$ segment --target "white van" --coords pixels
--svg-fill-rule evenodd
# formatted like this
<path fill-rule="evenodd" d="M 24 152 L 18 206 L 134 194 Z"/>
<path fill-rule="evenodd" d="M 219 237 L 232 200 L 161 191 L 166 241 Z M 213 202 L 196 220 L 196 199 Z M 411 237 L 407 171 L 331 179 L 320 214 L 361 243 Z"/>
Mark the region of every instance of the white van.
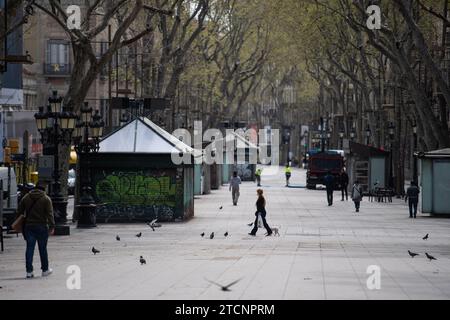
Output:
<path fill-rule="evenodd" d="M 4 208 L 8 208 L 17 209 L 18 205 L 17 186 L 16 174 L 13 168 L 8 169 L 7 167 L 0 167 L 0 179 L 3 183 L 3 190 L 6 191 L 8 190 L 8 180 L 10 184 L 10 199 L 4 199 L 3 209 Z M 8 178 L 8 170 L 10 171 L 9 176 Z"/>

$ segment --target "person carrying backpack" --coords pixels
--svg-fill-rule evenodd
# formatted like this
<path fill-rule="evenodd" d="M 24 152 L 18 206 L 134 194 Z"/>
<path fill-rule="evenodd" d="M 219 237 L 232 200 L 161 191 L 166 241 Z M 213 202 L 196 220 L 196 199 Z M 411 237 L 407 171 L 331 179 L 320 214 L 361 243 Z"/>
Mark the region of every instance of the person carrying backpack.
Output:
<path fill-rule="evenodd" d="M 26 252 L 25 256 L 26 260 L 26 276 L 28 279 L 34 277 L 33 270 L 33 261 L 34 251 L 37 241 L 40 256 L 42 275 L 44 277 L 49 276 L 54 271 L 49 267 L 47 245 L 49 235 L 54 233 L 55 224 L 51 199 L 46 194 L 44 185 L 38 183 L 36 187 L 23 197 L 19 204 L 17 212 L 17 219 L 21 216 L 25 217 L 24 221 L 23 234 L 26 241 Z"/>

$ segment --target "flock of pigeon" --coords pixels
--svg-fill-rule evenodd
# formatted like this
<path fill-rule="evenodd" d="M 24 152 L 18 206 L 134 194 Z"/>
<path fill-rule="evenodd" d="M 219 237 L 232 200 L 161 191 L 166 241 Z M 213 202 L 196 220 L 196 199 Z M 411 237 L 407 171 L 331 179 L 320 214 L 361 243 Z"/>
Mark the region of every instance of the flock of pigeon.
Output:
<path fill-rule="evenodd" d="M 154 221 L 148 222 L 147 221 L 147 225 L 154 231 L 155 231 L 155 228 L 160 227 L 162 226 L 159 224 L 157 224 L 157 219 L 152 220 Z M 102 252 L 94 247 L 93 246 L 91 250 L 94 255 L 101 253 L 99 252 Z M 145 265 L 146 264 L 146 260 L 142 257 L 144 256 L 140 256 L 139 261 L 139 262 L 141 265 Z M 140 238 L 143 236 L 142 232 L 139 232 L 139 233 L 135 235 L 135 237 Z M 121 239 L 119 235 L 116 235 L 116 241 L 121 241 Z"/>
<path fill-rule="evenodd" d="M 215 235 L 215 234 L 216 233 L 212 232 L 209 237 L 211 240 L 214 239 Z M 229 233 L 227 230 L 224 234 L 224 236 L 226 239 L 229 235 Z M 200 235 L 202 238 L 205 237 L 206 233 L 205 235 L 205 232 L 202 232 Z M 223 206 L 222 206 L 218 209 L 221 210 L 223 209 Z"/>
<path fill-rule="evenodd" d="M 430 260 L 428 261 L 437 260 L 436 258 L 429 254 L 430 253 L 425 252 L 426 257 Z M 413 259 L 416 256 L 420 255 L 420 254 L 412 252 L 409 250 L 408 249 L 408 253 Z M 429 238 L 429 234 L 427 234 L 421 239 L 426 240 L 430 239 Z"/>

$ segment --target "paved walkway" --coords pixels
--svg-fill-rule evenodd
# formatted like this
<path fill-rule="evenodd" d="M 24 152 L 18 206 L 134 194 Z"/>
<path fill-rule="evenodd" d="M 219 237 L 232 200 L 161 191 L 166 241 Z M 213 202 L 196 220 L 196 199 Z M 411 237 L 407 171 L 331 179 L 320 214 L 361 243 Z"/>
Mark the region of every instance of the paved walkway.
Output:
<path fill-rule="evenodd" d="M 263 187 L 267 196 L 268 221 L 271 226 L 280 226 L 280 237 L 264 237 L 264 230 L 260 230 L 256 238 L 246 235 L 251 229 L 246 225 L 254 219 L 256 188 L 253 183 L 243 183 L 239 206 L 233 208 L 227 186 L 195 201 L 195 218 L 188 222 L 165 224 L 154 232 L 142 224 L 100 225 L 96 230 L 80 230 L 73 228 L 71 237 L 52 237 L 49 244 L 49 252 L 54 273 L 51 277 L 24 280 L 24 241 L 20 238 L 6 238 L 6 250 L 0 257 L 0 299 L 251 299 L 448 299 L 450 295 L 450 219 L 420 216 L 415 220 L 409 220 L 405 204 L 398 200 L 391 204 L 363 202 L 361 212 L 355 215 L 352 202 L 341 202 L 337 193 L 335 206 L 327 207 L 325 191 L 284 188 L 284 178 L 280 170 L 280 176 L 263 178 Z M 71 265 L 78 265 L 81 269 L 81 290 L 68 290 L 66 268 Z M 369 265 L 379 266 L 381 271 L 381 290 L 368 290 L 366 282 L 369 276 L 366 272 Z M 238 279 L 243 279 L 233 286 L 231 292 L 224 292 L 205 279 L 226 284 Z M 292 184 L 305 184 L 305 170 L 293 169 Z M 423 255 L 427 251 L 439 260 L 430 262 Z M 422 254 L 414 259 L 407 254 L 408 249 Z M 102 252 L 95 257 L 91 252 L 92 245 Z M 142 254 L 148 263 L 142 267 L 138 261 Z M 40 267 L 37 251 L 35 257 L 35 268 Z M 431 234 L 428 241 L 421 240 L 426 233 Z M 216 237 L 211 241 L 208 236 L 214 230 Z M 141 239 L 134 237 L 138 232 L 144 232 Z M 231 234 L 228 238 L 223 237 L 226 230 Z M 207 234 L 204 239 L 199 236 L 203 231 Z M 121 242 L 115 240 L 116 234 L 120 235 Z"/>

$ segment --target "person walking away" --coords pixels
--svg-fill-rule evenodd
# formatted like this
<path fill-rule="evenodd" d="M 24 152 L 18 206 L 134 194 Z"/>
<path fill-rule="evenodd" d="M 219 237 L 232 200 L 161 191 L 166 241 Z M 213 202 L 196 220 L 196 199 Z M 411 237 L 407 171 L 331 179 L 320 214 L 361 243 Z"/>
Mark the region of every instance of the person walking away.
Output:
<path fill-rule="evenodd" d="M 233 176 L 230 181 L 229 187 L 229 191 L 233 192 L 232 193 L 233 206 L 237 206 L 238 201 L 240 194 L 240 189 L 241 179 L 236 171 L 234 171 L 233 174 Z"/>
<path fill-rule="evenodd" d="M 360 203 L 362 200 L 363 193 L 362 192 L 362 188 L 358 181 L 356 180 L 352 188 L 351 197 L 355 205 L 356 212 L 359 212 L 360 208 Z"/>
<path fill-rule="evenodd" d="M 23 233 L 26 243 L 26 252 L 25 256 L 26 260 L 26 278 L 34 278 L 33 269 L 33 259 L 35 246 L 37 241 L 40 256 L 42 275 L 44 277 L 49 275 L 54 271 L 49 267 L 47 245 L 49 234 L 53 234 L 55 226 L 51 199 L 46 195 L 44 186 L 38 183 L 38 185 L 26 195 L 23 198 L 19 204 L 17 212 L 17 218 L 21 215 L 25 215 L 25 223 Z"/>
<path fill-rule="evenodd" d="M 406 193 L 405 202 L 408 201 L 410 218 L 416 218 L 419 198 L 420 190 L 417 185 L 414 181 L 411 181 L 411 184 L 408 188 Z"/>
<path fill-rule="evenodd" d="M 258 216 L 261 216 L 263 223 L 263 224 L 267 231 L 267 236 L 269 236 L 273 233 L 271 229 L 267 223 L 266 218 L 266 211 L 265 207 L 266 205 L 266 201 L 263 195 L 263 190 L 258 188 L 257 193 L 258 198 L 256 204 L 257 210 L 255 213 L 256 218 L 254 224 L 252 231 L 248 234 L 255 237 L 258 230 Z"/>
<path fill-rule="evenodd" d="M 288 163 L 285 168 L 286 183 L 286 187 L 290 186 L 289 185 L 289 181 L 292 173 L 292 170 Z"/>
<path fill-rule="evenodd" d="M 262 169 L 260 168 L 258 168 L 255 173 L 256 180 L 257 182 L 257 186 L 260 187 L 261 185 L 261 181 Z"/>
<path fill-rule="evenodd" d="M 340 201 L 344 201 L 344 195 L 345 193 L 345 198 L 348 202 L 348 189 L 349 177 L 345 169 L 343 169 L 340 176 L 340 184 L 342 195 L 342 200 Z"/>
<path fill-rule="evenodd" d="M 327 196 L 328 206 L 332 206 L 333 202 L 333 193 L 334 189 L 335 179 L 330 170 L 324 177 L 324 183 L 326 187 Z"/>

